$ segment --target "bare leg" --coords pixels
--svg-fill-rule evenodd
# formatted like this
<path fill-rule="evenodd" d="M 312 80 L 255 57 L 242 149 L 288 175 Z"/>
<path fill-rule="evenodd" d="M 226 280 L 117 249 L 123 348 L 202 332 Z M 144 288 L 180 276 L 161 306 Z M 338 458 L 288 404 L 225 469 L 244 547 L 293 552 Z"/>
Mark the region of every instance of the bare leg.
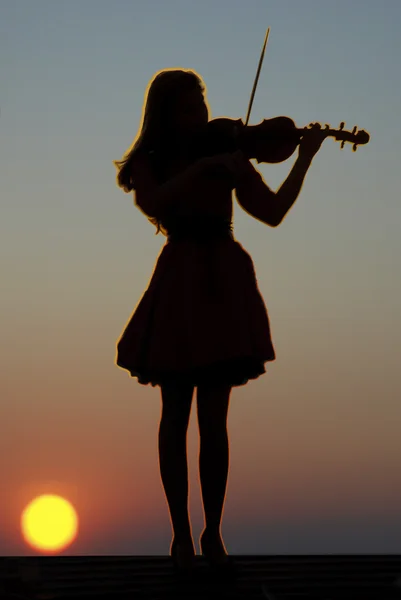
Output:
<path fill-rule="evenodd" d="M 220 528 L 226 490 L 229 466 L 229 445 L 227 427 L 227 418 L 231 386 L 205 385 L 198 386 L 197 404 L 200 439 L 200 445 L 199 466 L 206 527 L 203 534 L 207 531 L 209 539 L 214 539 L 218 550 L 217 555 L 225 554 L 224 546 L 221 539 Z"/>
<path fill-rule="evenodd" d="M 194 387 L 188 384 L 176 383 L 161 386 L 162 404 L 162 413 L 159 431 L 159 456 L 161 477 L 167 499 L 175 540 L 192 540 L 191 528 L 188 511 L 188 489 L 187 440 L 187 432 L 191 408 Z"/>

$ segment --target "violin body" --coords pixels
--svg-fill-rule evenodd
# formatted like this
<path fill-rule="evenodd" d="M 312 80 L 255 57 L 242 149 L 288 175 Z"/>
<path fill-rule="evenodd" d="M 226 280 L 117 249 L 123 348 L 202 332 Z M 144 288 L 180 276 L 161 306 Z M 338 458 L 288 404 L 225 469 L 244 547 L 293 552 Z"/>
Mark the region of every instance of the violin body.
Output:
<path fill-rule="evenodd" d="M 260 123 L 256 125 L 244 125 L 241 120 L 236 121 L 235 135 L 235 139 L 237 146 L 245 155 L 249 159 L 254 159 L 259 163 L 280 163 L 288 159 L 295 151 L 299 143 L 302 136 L 302 132 L 296 128 L 295 122 L 291 118 L 284 116 L 280 116 L 269 119 L 265 119 Z M 215 119 L 210 122 L 210 126 L 217 129 L 225 125 L 224 121 L 230 121 L 223 119 Z"/>

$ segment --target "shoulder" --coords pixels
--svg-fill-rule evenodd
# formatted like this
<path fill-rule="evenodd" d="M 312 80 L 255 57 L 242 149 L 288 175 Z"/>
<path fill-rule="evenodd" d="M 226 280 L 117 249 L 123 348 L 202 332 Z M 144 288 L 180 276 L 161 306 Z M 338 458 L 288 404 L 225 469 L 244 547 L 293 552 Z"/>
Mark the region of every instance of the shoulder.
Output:
<path fill-rule="evenodd" d="M 145 179 L 148 181 L 151 180 L 158 184 L 162 183 L 164 180 L 164 173 L 165 169 L 164 162 L 159 156 L 157 152 L 152 150 L 142 151 L 137 153 L 132 157 L 131 170 L 132 180 L 134 184 L 137 180 L 140 182 Z"/>
<path fill-rule="evenodd" d="M 151 152 L 139 151 L 134 153 L 131 159 L 130 164 L 130 175 L 134 190 L 141 186 L 142 183 L 150 180 L 155 178 L 154 167 Z"/>
<path fill-rule="evenodd" d="M 146 151 L 140 150 L 142 151 L 135 151 L 131 158 L 131 162 L 132 172 L 138 169 L 143 168 L 150 168 L 152 160 L 151 153 L 150 151 Z"/>

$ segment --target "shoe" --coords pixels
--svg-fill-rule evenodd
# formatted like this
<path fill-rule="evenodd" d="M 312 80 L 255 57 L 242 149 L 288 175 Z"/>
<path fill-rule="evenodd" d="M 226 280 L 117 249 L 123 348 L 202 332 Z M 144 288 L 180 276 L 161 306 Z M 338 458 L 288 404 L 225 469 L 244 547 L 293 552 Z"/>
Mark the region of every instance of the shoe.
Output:
<path fill-rule="evenodd" d="M 221 548 L 225 549 L 223 543 L 219 535 L 209 536 L 209 532 L 205 529 L 200 538 L 200 542 L 201 552 L 207 561 L 210 567 L 215 574 L 222 575 L 228 575 L 233 576 L 237 574 L 237 569 L 231 556 L 221 552 Z"/>
<path fill-rule="evenodd" d="M 172 558 L 173 562 L 174 568 L 176 572 L 182 575 L 191 575 L 193 571 L 195 564 L 195 551 L 192 542 L 182 541 L 181 542 L 174 538 L 171 547 L 170 554 Z"/>

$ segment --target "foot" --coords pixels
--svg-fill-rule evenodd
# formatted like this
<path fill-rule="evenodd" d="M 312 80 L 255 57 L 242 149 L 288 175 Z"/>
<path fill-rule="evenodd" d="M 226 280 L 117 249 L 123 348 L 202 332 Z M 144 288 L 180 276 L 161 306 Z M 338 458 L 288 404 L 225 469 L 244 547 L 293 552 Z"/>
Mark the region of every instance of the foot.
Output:
<path fill-rule="evenodd" d="M 212 571 L 218 578 L 222 577 L 230 579 L 236 579 L 238 575 L 238 570 L 231 556 L 228 555 L 225 548 L 219 532 L 209 532 L 206 528 L 202 534 L 200 540 L 201 552 L 208 562 Z"/>
<path fill-rule="evenodd" d="M 200 539 L 200 546 L 203 555 L 215 566 L 225 565 L 229 563 L 229 558 L 220 534 L 219 532 L 212 532 L 207 530 L 207 527 L 202 533 Z"/>
<path fill-rule="evenodd" d="M 187 573 L 191 572 L 194 566 L 196 554 L 192 538 L 178 538 L 174 535 L 170 550 L 170 554 L 173 560 L 174 566 L 180 573 Z"/>

